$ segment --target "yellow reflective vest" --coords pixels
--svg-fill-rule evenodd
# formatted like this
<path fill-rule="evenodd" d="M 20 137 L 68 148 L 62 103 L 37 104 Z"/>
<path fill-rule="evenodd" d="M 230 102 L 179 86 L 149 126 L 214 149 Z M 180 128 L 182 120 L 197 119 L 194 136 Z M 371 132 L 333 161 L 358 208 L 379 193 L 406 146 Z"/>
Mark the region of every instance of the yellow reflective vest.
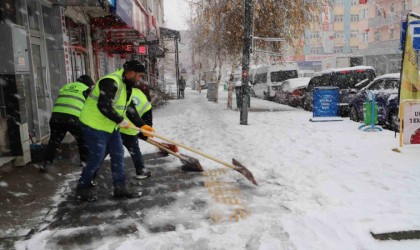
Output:
<path fill-rule="evenodd" d="M 76 117 L 80 117 L 81 112 L 85 103 L 86 99 L 83 94 L 84 91 L 88 89 L 88 86 L 80 82 L 72 82 L 74 83 L 69 83 L 63 86 L 59 91 L 59 95 L 53 108 L 53 112 L 60 113 L 64 113 L 76 116 Z"/>
<path fill-rule="evenodd" d="M 102 114 L 98 108 L 98 101 L 100 93 L 99 83 L 102 79 L 107 78 L 113 79 L 117 84 L 117 91 L 113 100 L 112 106 L 119 115 L 124 116 L 126 112 L 127 108 L 131 101 L 132 95 L 127 99 L 127 95 L 126 86 L 123 82 L 122 78 L 124 70 L 120 69 L 113 73 L 107 75 L 101 78 L 97 83 L 87 99 L 81 113 L 80 117 L 80 121 L 84 124 L 94 129 L 103 131 L 111 133 L 118 128 L 118 124 L 108 118 Z"/>
<path fill-rule="evenodd" d="M 152 107 L 151 103 L 148 100 L 146 96 L 141 90 L 137 88 L 133 88 L 132 93 L 132 100 L 136 107 L 136 110 L 140 117 L 142 117 L 144 113 L 145 113 L 151 109 Z M 121 128 L 120 132 L 127 135 L 136 135 L 140 132 L 136 131 L 138 130 Z M 126 117 L 125 115 L 125 119 L 130 120 Z M 133 124 L 129 121 L 132 126 Z"/>

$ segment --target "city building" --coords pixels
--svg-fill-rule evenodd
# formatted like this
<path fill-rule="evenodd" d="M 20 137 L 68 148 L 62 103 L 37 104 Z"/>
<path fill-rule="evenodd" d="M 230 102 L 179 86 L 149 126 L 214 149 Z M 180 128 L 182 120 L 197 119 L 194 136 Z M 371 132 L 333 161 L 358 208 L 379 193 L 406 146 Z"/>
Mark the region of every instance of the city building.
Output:
<path fill-rule="evenodd" d="M 29 145 L 48 141 L 49 133 L 49 119 L 53 105 L 59 90 L 64 84 L 75 81 L 80 75 L 87 74 L 96 80 L 122 66 L 125 60 L 138 59 L 146 64 L 152 84 L 153 75 L 157 75 L 158 59 L 165 55 L 161 45 L 159 30 L 163 22 L 163 0 L 1 0 L 0 5 L 0 29 L 2 36 L 0 43 L 0 51 L 2 58 L 0 66 L 0 156 L 14 159 L 14 165 L 24 165 L 31 161 Z"/>
<path fill-rule="evenodd" d="M 389 73 L 399 72 L 401 65 L 401 59 L 402 53 L 400 45 L 401 25 L 406 18 L 409 12 L 420 12 L 420 0 L 335 0 L 324 6 L 320 22 L 312 25 L 306 31 L 304 37 L 304 43 L 303 56 L 287 56 L 286 61 L 297 61 L 301 69 L 308 69 L 317 71 L 329 68 L 333 68 L 351 66 L 362 64 L 374 67 L 378 75 Z"/>

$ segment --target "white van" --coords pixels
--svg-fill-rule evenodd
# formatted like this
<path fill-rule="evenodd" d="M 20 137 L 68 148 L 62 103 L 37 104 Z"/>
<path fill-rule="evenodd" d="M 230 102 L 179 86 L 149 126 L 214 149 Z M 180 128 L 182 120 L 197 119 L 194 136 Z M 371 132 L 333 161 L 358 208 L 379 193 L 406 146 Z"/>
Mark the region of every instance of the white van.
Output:
<path fill-rule="evenodd" d="M 292 78 L 297 78 L 299 69 L 297 63 L 289 62 L 279 64 L 275 64 L 262 66 L 257 68 L 255 73 L 253 85 L 253 89 L 257 97 L 269 100 L 273 99 L 275 95 L 275 92 L 283 81 Z"/>

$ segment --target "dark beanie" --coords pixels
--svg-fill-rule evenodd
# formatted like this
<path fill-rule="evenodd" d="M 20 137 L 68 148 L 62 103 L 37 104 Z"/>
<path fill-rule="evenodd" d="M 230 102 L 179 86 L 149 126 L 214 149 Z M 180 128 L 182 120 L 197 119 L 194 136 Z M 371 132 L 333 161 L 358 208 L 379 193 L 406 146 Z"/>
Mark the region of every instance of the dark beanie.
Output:
<path fill-rule="evenodd" d="M 139 72 L 144 73 L 146 71 L 145 67 L 140 61 L 136 60 L 131 60 L 126 62 L 125 62 L 123 66 L 124 70 L 131 71 Z"/>
<path fill-rule="evenodd" d="M 83 75 L 79 77 L 78 76 L 77 81 L 83 83 L 89 87 L 90 87 L 94 85 L 94 82 L 90 76 L 86 75 Z"/>

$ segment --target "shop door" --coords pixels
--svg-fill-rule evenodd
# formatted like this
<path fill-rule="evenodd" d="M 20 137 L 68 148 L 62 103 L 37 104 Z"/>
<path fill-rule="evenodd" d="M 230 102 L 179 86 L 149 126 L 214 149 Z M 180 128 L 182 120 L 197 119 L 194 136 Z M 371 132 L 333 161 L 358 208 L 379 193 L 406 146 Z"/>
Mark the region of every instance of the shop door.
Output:
<path fill-rule="evenodd" d="M 31 44 L 33 64 L 33 76 L 35 91 L 34 96 L 35 94 L 36 105 L 37 109 L 35 117 L 35 126 L 36 134 L 37 138 L 41 139 L 49 133 L 49 127 L 50 107 L 51 99 L 50 101 L 49 90 L 48 85 L 46 79 L 46 75 L 43 69 L 43 66 L 42 59 L 43 61 L 40 39 L 36 39 L 32 38 Z"/>

